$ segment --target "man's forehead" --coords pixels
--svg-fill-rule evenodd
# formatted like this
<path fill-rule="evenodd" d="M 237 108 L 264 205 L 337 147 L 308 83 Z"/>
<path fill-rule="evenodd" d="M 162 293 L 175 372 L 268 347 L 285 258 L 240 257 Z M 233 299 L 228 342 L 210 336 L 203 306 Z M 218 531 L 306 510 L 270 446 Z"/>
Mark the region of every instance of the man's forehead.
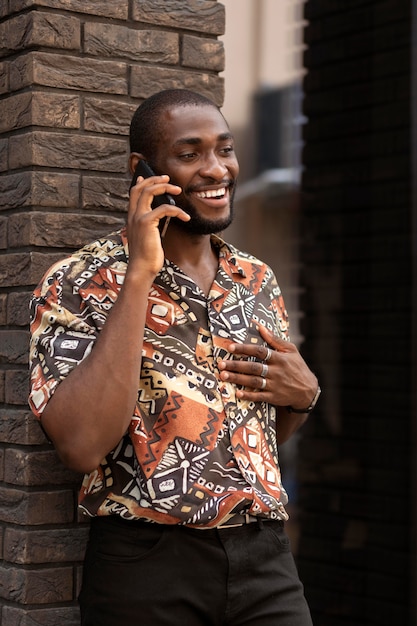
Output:
<path fill-rule="evenodd" d="M 171 107 L 165 111 L 161 118 L 161 129 L 176 143 L 195 143 L 200 140 L 203 134 L 210 133 L 216 136 L 220 140 L 229 140 L 233 138 L 232 134 L 224 118 L 218 109 L 212 106 L 205 105 L 199 106 L 185 105 Z"/>

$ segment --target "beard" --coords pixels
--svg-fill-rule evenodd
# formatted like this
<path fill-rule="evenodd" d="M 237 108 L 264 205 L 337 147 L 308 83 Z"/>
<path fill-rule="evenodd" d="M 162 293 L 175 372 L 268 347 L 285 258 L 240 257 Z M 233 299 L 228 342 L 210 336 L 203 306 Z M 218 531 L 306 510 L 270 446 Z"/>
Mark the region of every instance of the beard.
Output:
<path fill-rule="evenodd" d="M 183 196 L 179 196 L 178 206 L 190 215 L 191 219 L 187 222 L 184 222 L 178 219 L 175 219 L 176 226 L 184 232 L 196 235 L 207 235 L 219 233 L 227 228 L 232 223 L 234 216 L 234 210 L 233 203 L 235 190 L 233 186 L 230 197 L 230 206 L 229 215 L 220 219 L 208 219 L 201 216 L 198 212 L 193 203 Z"/>

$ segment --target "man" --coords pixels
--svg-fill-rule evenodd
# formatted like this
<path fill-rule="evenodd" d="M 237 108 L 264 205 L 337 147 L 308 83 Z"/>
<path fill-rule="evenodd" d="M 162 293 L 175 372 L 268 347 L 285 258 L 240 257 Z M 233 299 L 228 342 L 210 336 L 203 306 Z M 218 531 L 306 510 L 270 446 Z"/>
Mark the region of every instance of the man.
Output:
<path fill-rule="evenodd" d="M 126 229 L 97 241 L 52 267 L 34 294 L 32 306 L 31 405 L 65 464 L 86 474 L 80 494 L 80 506 L 92 519 L 80 600 L 83 626 L 120 626 L 126 624 L 199 626 L 203 625 L 304 626 L 312 624 L 283 527 L 287 497 L 281 483 L 277 447 L 302 425 L 320 393 L 317 380 L 287 336 L 287 318 L 282 297 L 272 271 L 262 262 L 229 246 L 216 235 L 231 223 L 234 192 L 239 169 L 231 132 L 219 109 L 209 100 L 188 90 L 168 90 L 153 95 L 138 108 L 131 123 L 130 173 L 145 158 L 157 175 L 138 179 L 131 189 Z M 166 193 L 174 197 L 177 205 L 165 204 L 152 209 L 153 199 Z M 169 217 L 169 223 L 163 238 L 160 230 Z"/>

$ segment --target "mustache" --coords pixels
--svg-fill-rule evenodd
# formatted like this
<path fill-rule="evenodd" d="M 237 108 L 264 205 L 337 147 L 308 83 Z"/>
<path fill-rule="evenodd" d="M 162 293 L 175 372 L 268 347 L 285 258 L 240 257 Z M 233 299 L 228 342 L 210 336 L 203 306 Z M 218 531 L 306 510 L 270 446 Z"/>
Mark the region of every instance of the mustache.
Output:
<path fill-rule="evenodd" d="M 236 181 L 228 179 L 226 180 L 218 181 L 209 183 L 209 182 L 204 183 L 198 185 L 194 185 L 187 187 L 184 191 L 189 193 L 193 192 L 197 192 L 205 191 L 209 188 L 216 188 L 225 187 L 231 189 L 235 186 Z"/>

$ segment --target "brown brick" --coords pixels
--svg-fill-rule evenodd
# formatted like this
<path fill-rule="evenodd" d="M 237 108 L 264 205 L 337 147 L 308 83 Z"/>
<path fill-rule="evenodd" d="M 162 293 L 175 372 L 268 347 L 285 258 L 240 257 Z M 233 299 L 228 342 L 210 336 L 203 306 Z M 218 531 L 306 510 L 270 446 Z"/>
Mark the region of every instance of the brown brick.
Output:
<path fill-rule="evenodd" d="M 52 172 L 32 172 L 31 177 L 31 206 L 37 206 L 59 208 L 77 208 L 79 200 L 79 175 L 66 173 L 64 174 Z"/>
<path fill-rule="evenodd" d="M 18 330 L 0 330 L 0 362 L 7 363 L 22 364 L 27 363 L 27 355 L 29 340 L 28 331 Z"/>
<path fill-rule="evenodd" d="M 5 402 L 5 372 L 0 370 L 0 402 L 3 403 Z"/>
<path fill-rule="evenodd" d="M 2 256 L 2 262 L 0 265 L 0 284 L 4 287 L 18 286 L 32 283 L 33 281 L 29 280 L 31 265 L 31 261 L 30 254 L 26 253 L 22 253 L 20 254 L 6 254 Z"/>
<path fill-rule="evenodd" d="M 58 607 L 40 609 L 36 608 L 25 609 L 5 605 L 2 610 L 3 620 L 3 626 L 79 626 L 80 620 L 79 609 L 75 606 L 71 606 L 64 608 L 56 608 Z"/>
<path fill-rule="evenodd" d="M 0 448 L 0 481 L 3 481 L 4 475 L 4 448 Z"/>
<path fill-rule="evenodd" d="M 80 128 L 80 100 L 79 96 L 72 96 L 68 94 L 64 94 L 44 92 L 34 92 L 32 99 L 32 125 L 43 126 L 48 126 L 56 128 Z"/>
<path fill-rule="evenodd" d="M 0 487 L 0 517 L 4 523 L 12 523 L 22 525 L 67 524 L 73 522 L 75 513 L 74 498 L 74 493 L 72 490 L 50 491 L 29 491 L 25 489 L 18 489 L 6 487 Z"/>
<path fill-rule="evenodd" d="M 10 97 L 2 102 L 2 114 L 0 117 L 0 133 L 30 125 L 31 123 L 31 107 L 32 95 L 29 93 L 25 93 Z"/>
<path fill-rule="evenodd" d="M 62 248 L 69 247 L 77 248 L 87 241 L 93 240 L 97 233 L 104 235 L 117 229 L 124 225 L 125 219 L 104 215 L 99 216 L 73 214 L 53 213 L 34 212 L 23 214 L 16 214 L 9 217 L 9 243 L 10 247 L 25 245 L 45 246 Z"/>
<path fill-rule="evenodd" d="M 0 295 L 0 326 L 6 325 L 7 321 L 7 305 L 8 295 L 4 293 Z"/>
<path fill-rule="evenodd" d="M 68 562 L 83 561 L 88 534 L 88 526 L 84 525 L 66 529 L 32 529 L 28 530 L 20 528 L 6 528 L 4 539 L 4 559 L 11 563 L 24 564 Z"/>
<path fill-rule="evenodd" d="M 24 569 L 19 567 L 0 566 L 0 597 L 22 604 L 45 604 L 68 601 L 72 601 L 73 577 L 73 571 L 71 567 L 61 567 L 33 570 Z"/>
<path fill-rule="evenodd" d="M 38 284 L 41 277 L 52 264 L 67 255 L 64 251 L 59 254 L 29 252 L 31 253 L 26 253 L 6 254 L 2 256 L 2 262 L 0 265 L 0 283 L 5 287 L 15 286 L 34 285 Z"/>
<path fill-rule="evenodd" d="M 10 89 L 15 91 L 31 85 L 40 85 L 65 89 L 76 89 L 82 91 L 91 91 L 95 93 L 126 94 L 128 89 L 127 84 L 127 65 L 123 63 L 110 61 L 102 61 L 80 57 L 41 52 L 31 52 L 16 59 L 10 71 Z"/>
<path fill-rule="evenodd" d="M 137 107 L 137 104 L 115 100 L 111 100 L 92 97 L 90 98 L 86 96 L 84 100 L 84 126 L 85 130 L 94 132 L 124 135 L 128 135 L 131 119 Z"/>
<path fill-rule="evenodd" d="M 59 260 L 68 255 L 63 252 L 54 254 L 48 253 L 38 253 L 34 252 L 31 253 L 30 280 L 27 284 L 37 285 L 44 274 L 51 266 Z"/>
<path fill-rule="evenodd" d="M 8 168 L 8 158 L 9 140 L 7 139 L 0 139 L 0 171 L 6 171 Z"/>
<path fill-rule="evenodd" d="M 32 486 L 41 486 L 50 484 L 59 485 L 79 485 L 81 478 L 79 475 L 65 467 L 60 460 L 55 450 L 51 450 L 41 451 L 37 450 L 31 451 L 24 449 L 19 449 L 8 446 L 5 451 L 4 466 L 4 480 L 11 485 Z"/>
<path fill-rule="evenodd" d="M 124 26 L 106 23 L 88 22 L 85 26 L 85 36 L 84 51 L 89 54 L 104 57 L 117 57 L 140 61 L 150 61 L 156 63 L 177 64 L 179 60 L 179 37 L 177 33 L 154 30 L 137 30 Z"/>
<path fill-rule="evenodd" d="M 0 63 L 0 94 L 3 94 L 8 93 L 9 89 L 9 70 L 10 62 L 6 61 Z"/>
<path fill-rule="evenodd" d="M 0 54 L 7 54 L 37 46 L 41 46 L 69 50 L 80 50 L 80 21 L 76 17 L 60 15 L 56 13 L 36 12 L 35 11 L 16 16 L 0 24 L 0 38 L 5 41 Z"/>
<path fill-rule="evenodd" d="M 212 100 L 219 106 L 223 103 L 224 93 L 224 81 L 222 77 L 217 76 L 204 73 L 190 73 L 183 70 L 142 66 L 133 66 L 132 71 L 131 96 L 139 98 L 147 98 L 156 91 L 169 88 L 186 88 L 200 93 L 208 97 Z"/>
<path fill-rule="evenodd" d="M 9 444 L 30 445 L 40 445 L 46 443 L 46 438 L 40 425 L 32 413 L 26 409 L 15 409 L 5 408 L 0 410 L 0 442 Z"/>
<path fill-rule="evenodd" d="M 30 205 L 30 188 L 31 174 L 28 172 L 18 174 L 1 176 L 0 181 L 0 210 L 8 210 L 16 208 Z"/>
<path fill-rule="evenodd" d="M 71 135 L 63 133 L 51 133 L 44 131 L 33 131 L 35 132 L 10 137 L 10 168 L 14 169 L 34 165 L 68 168 L 77 168 L 89 170 L 93 167 L 99 171 L 126 172 L 126 139 L 121 139 L 80 135 Z"/>
<path fill-rule="evenodd" d="M 7 210 L 30 206 L 37 206 L 59 208 L 78 208 L 79 200 L 79 175 L 75 174 L 48 172 L 23 172 L 16 174 L 7 175 L 0 178 L 0 210 Z"/>
<path fill-rule="evenodd" d="M 8 222 L 8 218 L 6 217 L 0 217 L 0 249 L 4 250 L 7 249 L 7 238 Z"/>
<path fill-rule="evenodd" d="M 225 64 L 225 58 L 223 42 L 189 35 L 183 35 L 182 58 L 182 66 L 217 71 L 223 71 Z"/>
<path fill-rule="evenodd" d="M 5 393 L 5 402 L 11 404 L 16 405 L 27 406 L 27 400 L 29 391 L 28 378 L 28 373 L 26 369 L 24 370 L 10 370 L 6 371 L 5 386 L 6 384 Z"/>
<path fill-rule="evenodd" d="M 128 207 L 130 178 L 115 178 L 92 176 L 84 176 L 82 183 L 82 209 L 95 210 L 100 209 L 101 211 L 110 210 L 114 211 L 127 212 Z"/>
<path fill-rule="evenodd" d="M 69 11 L 100 16 L 107 18 L 127 19 L 128 15 L 128 4 L 129 0 L 119 0 L 115 3 L 108 3 L 104 4 L 96 0 L 12 0 L 14 11 L 21 11 L 33 7 L 47 7 L 61 10 L 62 11 Z"/>
<path fill-rule="evenodd" d="M 29 304 L 31 292 L 11 292 L 8 297 L 7 306 L 7 323 L 16 326 L 27 326 L 29 323 Z"/>
<path fill-rule="evenodd" d="M 220 2 L 208 0 L 191 0 L 187 3 L 180 0 L 133 0 L 133 19 L 138 21 L 169 27 L 176 29 L 180 24 L 182 29 L 192 30 L 216 35 L 220 35 L 224 34 L 225 17 L 225 11 L 224 7 Z"/>

